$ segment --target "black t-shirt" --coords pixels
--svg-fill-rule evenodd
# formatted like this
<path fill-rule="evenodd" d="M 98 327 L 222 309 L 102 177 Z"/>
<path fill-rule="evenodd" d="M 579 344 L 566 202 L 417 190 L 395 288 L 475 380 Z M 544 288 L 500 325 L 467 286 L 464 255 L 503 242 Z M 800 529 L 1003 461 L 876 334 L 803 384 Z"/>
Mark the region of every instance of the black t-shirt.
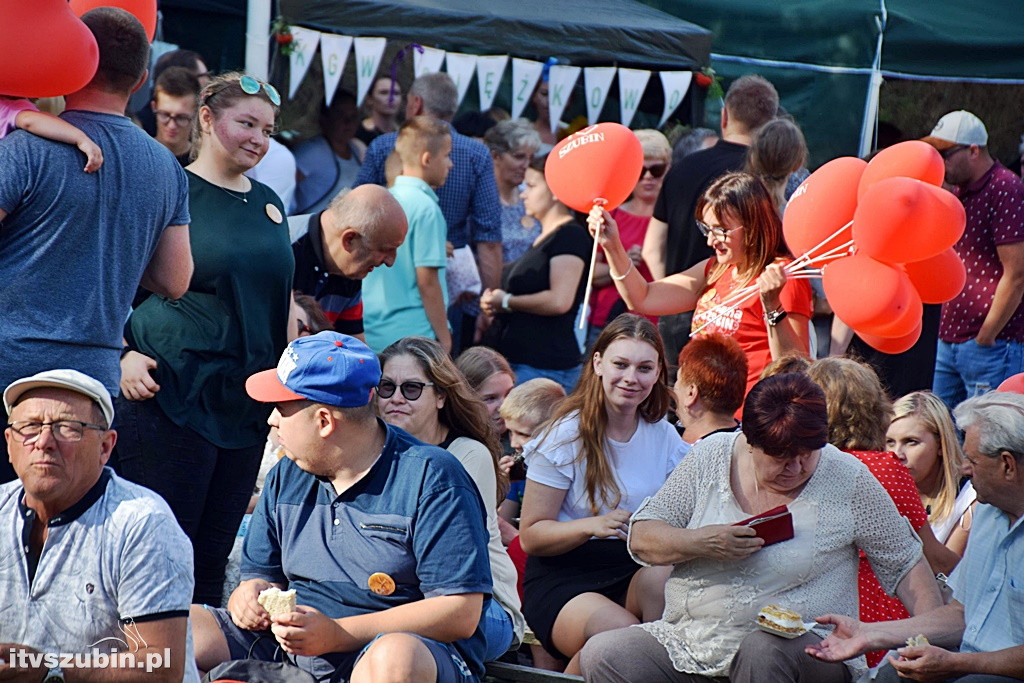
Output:
<path fill-rule="evenodd" d="M 363 332 L 363 305 L 361 295 L 361 282 L 341 275 L 328 273 L 323 256 L 321 213 L 310 215 L 307 233 L 292 244 L 295 263 L 294 289 L 311 296 L 321 305 L 327 318 L 337 332 L 349 335 L 356 335 Z"/>
<path fill-rule="evenodd" d="M 700 198 L 707 187 L 717 178 L 727 172 L 743 169 L 748 146 L 721 140 L 712 147 L 686 156 L 681 163 L 671 169 L 667 175 L 655 206 L 653 217 L 668 224 L 665 262 L 667 275 L 680 272 L 713 256 L 713 250 L 707 246 L 706 240 L 696 228 L 695 211 Z"/>
<path fill-rule="evenodd" d="M 505 326 L 498 343 L 498 350 L 512 363 L 524 364 L 539 368 L 557 370 L 569 369 L 580 363 L 581 353 L 573 327 L 584 295 L 586 276 L 585 270 L 577 286 L 573 304 L 566 313 L 556 316 L 545 316 L 517 311 L 506 314 Z M 550 289 L 550 260 L 556 256 L 572 254 L 588 265 L 593 242 L 586 228 L 574 221 L 563 225 L 529 249 L 504 272 L 503 289 L 514 295 L 531 294 Z"/>

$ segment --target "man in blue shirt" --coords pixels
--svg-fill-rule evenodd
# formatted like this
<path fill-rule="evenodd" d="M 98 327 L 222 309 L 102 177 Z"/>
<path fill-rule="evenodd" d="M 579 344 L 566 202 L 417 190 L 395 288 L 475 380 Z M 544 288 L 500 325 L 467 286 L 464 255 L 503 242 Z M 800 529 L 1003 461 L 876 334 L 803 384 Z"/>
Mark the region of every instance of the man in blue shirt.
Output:
<path fill-rule="evenodd" d="M 493 161 L 488 150 L 481 142 L 459 134 L 452 128 L 452 169 L 445 183 L 437 191 L 438 202 L 447 224 L 447 240 L 457 249 L 469 244 L 475 251 L 483 289 L 500 287 L 502 264 L 501 208 L 494 176 Z M 449 75 L 443 73 L 431 73 L 418 77 L 407 94 L 406 119 L 425 114 L 450 123 L 458 108 L 457 90 Z M 397 132 L 380 135 L 370 144 L 355 185 L 371 183 L 386 185 L 385 162 L 396 142 Z M 460 330 L 463 324 L 462 306 L 453 300 L 449 313 L 455 344 L 452 349 L 457 352 Z"/>
<path fill-rule="evenodd" d="M 255 400 L 276 404 L 270 420 L 286 456 L 270 473 L 245 538 L 240 584 L 224 609 L 192 605 L 197 664 L 204 671 L 227 659 L 272 659 L 278 645 L 317 677 L 336 675 L 341 679 L 467 682 L 482 678 L 484 642 L 479 619 L 492 590 L 482 501 L 466 471 L 453 456 L 375 418 L 372 397 L 382 374 L 376 356 L 360 340 L 330 331 L 292 341 L 276 368 L 249 377 L 246 389 Z M 290 612 L 268 614 L 257 601 L 260 592 L 273 587 L 295 589 L 297 606 Z"/>
<path fill-rule="evenodd" d="M 971 477 L 978 501 L 965 554 L 948 581 L 954 597 L 947 605 L 905 620 L 865 624 L 843 616 L 827 615 L 817 621 L 836 625 L 836 631 L 818 645 L 808 649 L 808 654 L 834 662 L 868 651 L 898 647 L 899 659 L 881 667 L 874 681 L 893 682 L 907 678 L 926 681 L 956 680 L 961 683 L 999 683 L 1024 679 L 1024 572 L 1024 396 L 1010 393 L 992 392 L 963 402 L 953 412 L 959 427 L 965 431 L 963 475 Z M 908 638 L 924 635 L 932 644 L 905 645 Z M 942 649 L 959 647 L 959 652 Z"/>

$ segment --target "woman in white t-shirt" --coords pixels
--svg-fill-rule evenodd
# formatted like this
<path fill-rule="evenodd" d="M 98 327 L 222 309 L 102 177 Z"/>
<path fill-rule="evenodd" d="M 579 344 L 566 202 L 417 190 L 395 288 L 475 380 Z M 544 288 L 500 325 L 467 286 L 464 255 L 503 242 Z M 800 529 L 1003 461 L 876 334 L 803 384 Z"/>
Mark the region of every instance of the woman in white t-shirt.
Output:
<path fill-rule="evenodd" d="M 976 495 L 970 481 L 961 481 L 962 452 L 950 414 L 944 403 L 931 392 L 913 392 L 896 401 L 893 406 L 894 413 L 886 435 L 886 448 L 894 452 L 910 471 L 928 515 L 928 520 L 936 539 L 962 558 L 967 543 Z"/>
<path fill-rule="evenodd" d="M 595 344 L 591 362 L 585 364 L 577 389 L 565 399 L 539 436 L 525 447 L 528 470 L 520 527 L 522 549 L 530 556 L 525 569 L 523 611 L 531 628 L 548 652 L 570 659 L 567 673 L 579 673 L 576 656 L 590 635 L 661 616 L 666 568 L 641 569 L 629 556 L 625 541 L 630 515 L 644 499 L 655 494 L 684 455 L 682 440 L 664 417 L 670 404 L 663 344 L 655 326 L 648 319 L 632 314 L 623 314 L 607 325 Z"/>

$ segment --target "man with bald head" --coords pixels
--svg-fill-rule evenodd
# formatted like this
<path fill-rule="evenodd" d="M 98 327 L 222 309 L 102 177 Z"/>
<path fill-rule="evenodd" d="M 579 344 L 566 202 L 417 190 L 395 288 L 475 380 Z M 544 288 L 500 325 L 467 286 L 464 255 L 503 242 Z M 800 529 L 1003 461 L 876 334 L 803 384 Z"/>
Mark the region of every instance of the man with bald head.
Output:
<path fill-rule="evenodd" d="M 336 331 L 363 339 L 363 310 L 361 281 L 376 267 L 383 265 L 390 266 L 394 263 L 398 247 L 404 242 L 408 229 L 407 217 L 398 202 L 385 188 L 374 185 L 364 185 L 335 197 L 325 211 L 310 215 L 304 227 L 305 233 L 292 244 L 296 263 L 294 289 L 316 298 Z"/>

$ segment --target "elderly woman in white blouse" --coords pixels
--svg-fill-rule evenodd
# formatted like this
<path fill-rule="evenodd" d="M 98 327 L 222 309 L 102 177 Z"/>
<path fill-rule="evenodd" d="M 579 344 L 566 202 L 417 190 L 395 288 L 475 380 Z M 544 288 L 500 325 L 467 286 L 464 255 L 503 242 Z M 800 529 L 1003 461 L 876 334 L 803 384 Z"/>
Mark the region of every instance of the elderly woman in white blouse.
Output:
<path fill-rule="evenodd" d="M 827 414 L 823 392 L 803 374 L 791 373 L 764 379 L 752 388 L 745 402 L 742 433 L 713 435 L 697 444 L 656 495 L 638 508 L 631 521 L 629 548 L 636 561 L 651 565 L 675 565 L 666 587 L 666 605 L 662 620 L 596 635 L 582 651 L 581 664 L 587 683 L 619 682 L 794 681 L 829 683 L 854 680 L 867 668 L 862 657 L 845 663 L 825 663 L 804 654 L 804 648 L 821 640 L 829 632 L 812 619 L 829 612 L 857 616 L 858 548 L 866 553 L 883 587 L 899 596 L 912 615 L 941 605 L 937 584 L 922 556 L 921 543 L 866 466 L 827 443 Z M 792 534 L 783 532 L 778 543 L 768 543 L 752 528 L 734 523 L 786 505 L 792 517 Z M 806 626 L 784 636 L 758 630 L 758 611 L 771 603 L 798 612 Z"/>

